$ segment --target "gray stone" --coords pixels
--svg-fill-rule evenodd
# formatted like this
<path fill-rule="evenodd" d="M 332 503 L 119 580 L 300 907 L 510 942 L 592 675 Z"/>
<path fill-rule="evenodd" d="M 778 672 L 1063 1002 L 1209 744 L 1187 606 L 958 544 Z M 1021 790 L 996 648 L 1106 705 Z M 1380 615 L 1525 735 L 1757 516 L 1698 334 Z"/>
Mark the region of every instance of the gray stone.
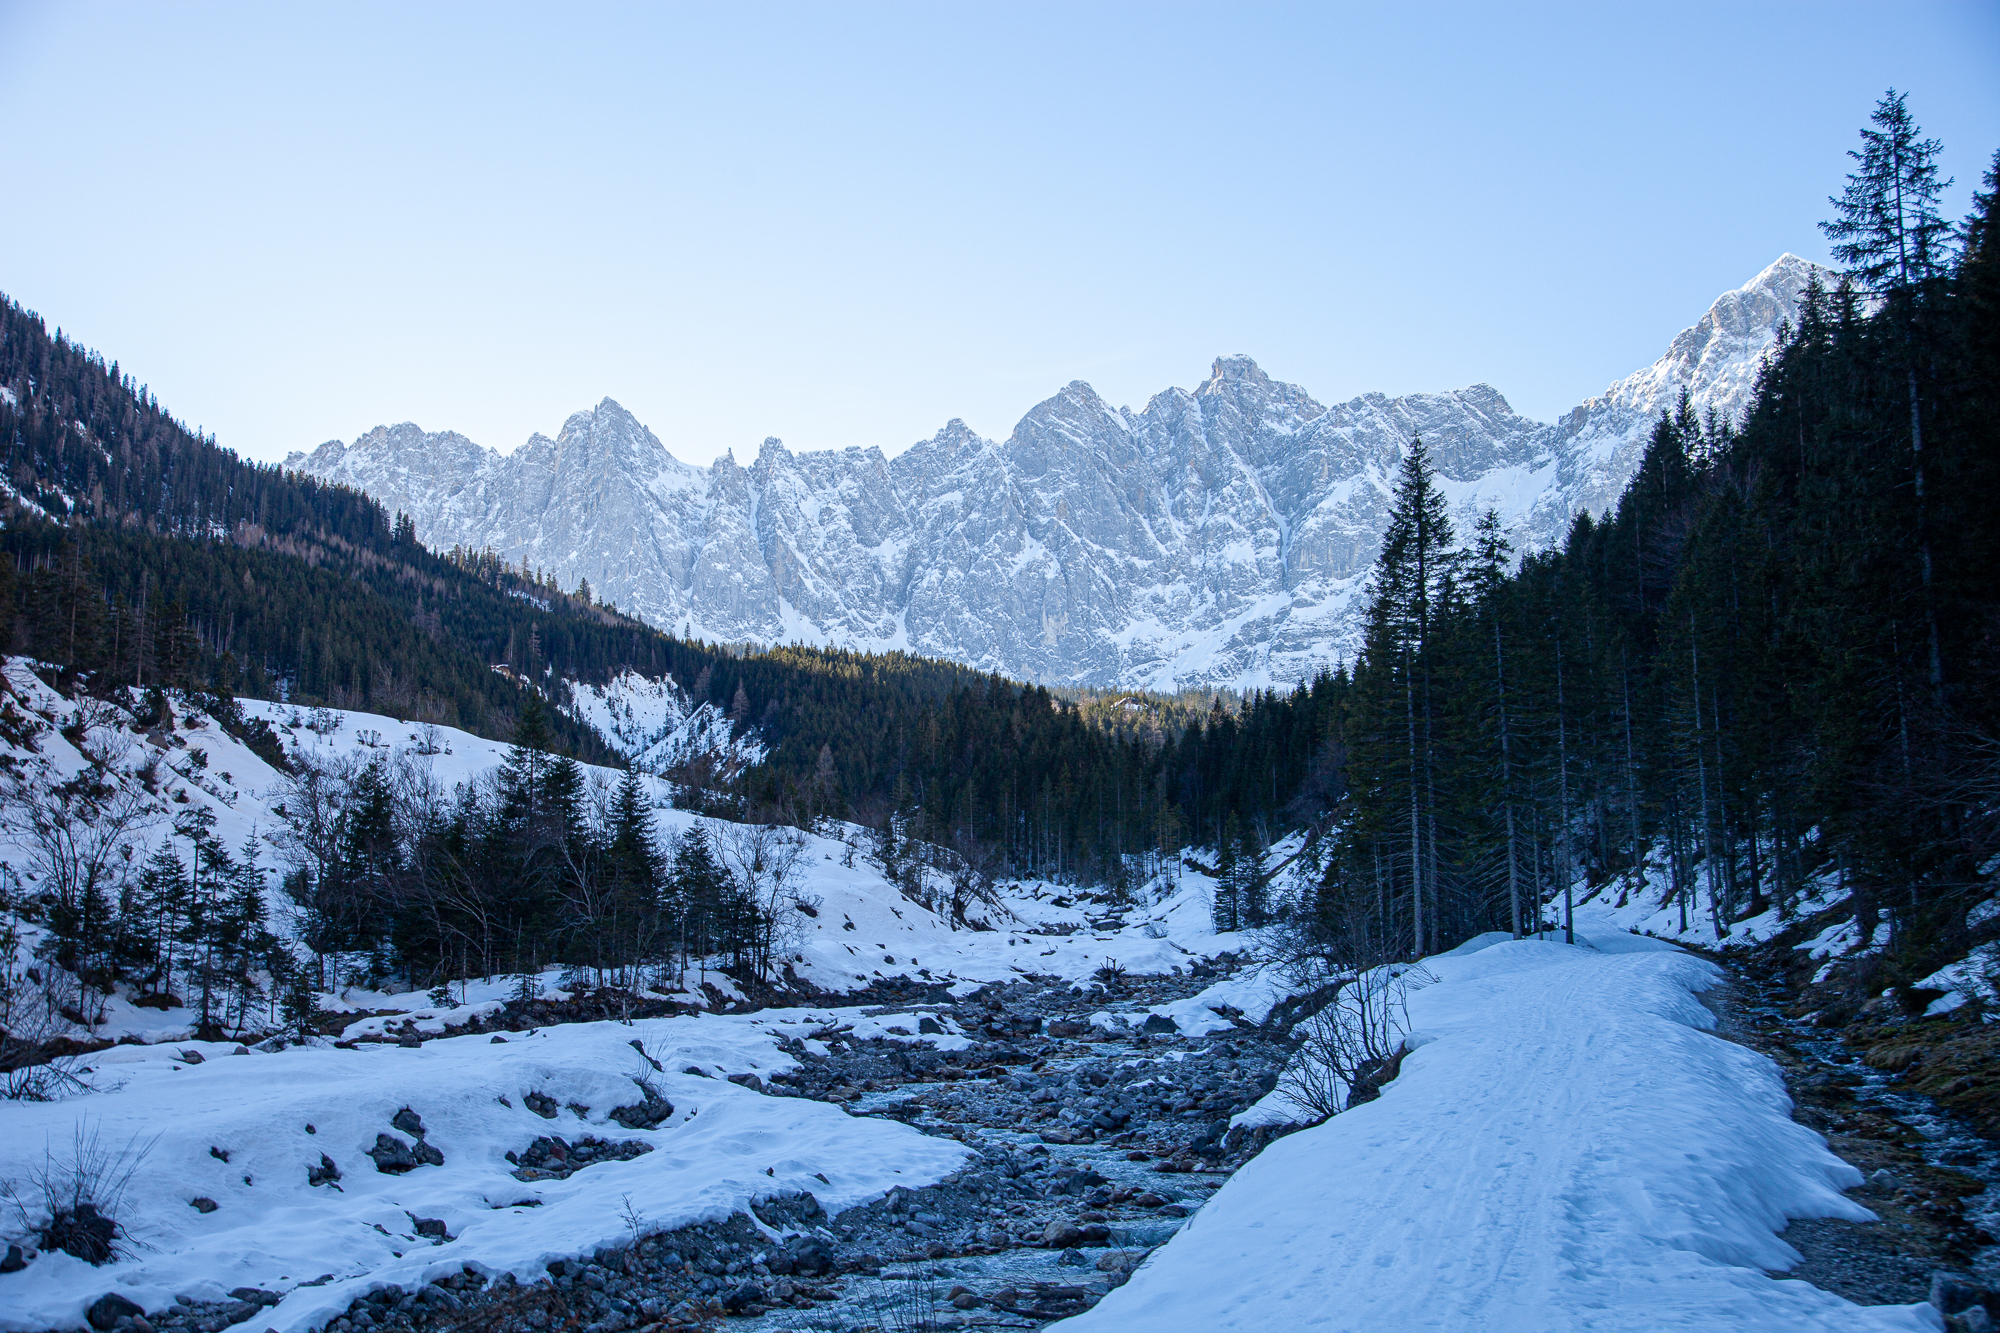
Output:
<path fill-rule="evenodd" d="M 384 1173 L 399 1174 L 412 1170 L 420 1163 L 410 1144 L 387 1133 L 378 1133 L 376 1143 L 366 1154 L 375 1161 L 378 1170 Z"/>
<path fill-rule="evenodd" d="M 1955 1314 L 1980 1301 L 1985 1293 L 1983 1289 L 1952 1273 L 1937 1270 L 1932 1276 L 1928 1302 L 1942 1314 L 1948 1315 Z"/>
<path fill-rule="evenodd" d="M 426 1132 L 421 1118 L 412 1108 L 405 1106 L 399 1110 L 391 1120 L 392 1127 L 404 1133 L 421 1139 Z"/>
<path fill-rule="evenodd" d="M 610 1112 L 610 1118 L 622 1127 L 633 1130 L 656 1128 L 674 1114 L 674 1105 L 648 1087 L 644 1099 L 637 1103 L 616 1108 Z"/>
<path fill-rule="evenodd" d="M 111 1329 L 120 1317 L 142 1316 L 144 1312 L 142 1307 L 129 1299 L 115 1292 L 107 1292 L 89 1304 L 86 1310 L 86 1319 L 92 1328 L 102 1332 Z"/>
<path fill-rule="evenodd" d="M 1049 1222 L 1042 1233 L 1042 1244 L 1051 1248 L 1070 1248 L 1084 1244 L 1084 1233 L 1078 1226 L 1065 1220 L 1057 1219 Z"/>
<path fill-rule="evenodd" d="M 816 1237 L 810 1237 L 794 1242 L 790 1250 L 791 1261 L 796 1272 L 808 1276 L 822 1275 L 834 1271 L 838 1265 L 838 1258 L 832 1246 L 824 1240 Z"/>

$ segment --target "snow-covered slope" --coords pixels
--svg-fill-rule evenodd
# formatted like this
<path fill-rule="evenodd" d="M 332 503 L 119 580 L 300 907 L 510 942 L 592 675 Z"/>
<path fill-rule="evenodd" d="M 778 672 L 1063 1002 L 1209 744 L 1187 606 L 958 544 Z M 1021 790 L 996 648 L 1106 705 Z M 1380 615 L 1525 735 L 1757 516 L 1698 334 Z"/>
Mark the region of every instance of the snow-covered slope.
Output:
<path fill-rule="evenodd" d="M 799 981 L 831 994 L 851 991 L 882 978 L 906 976 L 966 988 L 1030 973 L 1082 980 L 1112 962 L 1133 973 L 1167 973 L 1187 966 L 1190 956 L 1244 947 L 1239 936 L 1211 934 L 1208 879 L 1183 869 L 1145 917 L 1115 930 L 1091 929 L 1089 914 L 1056 887 L 1032 881 L 1002 885 L 997 906 L 974 906 L 969 915 L 992 929 L 958 927 L 887 880 L 870 854 L 872 835 L 858 826 L 828 823 L 821 834 L 780 830 L 791 888 L 812 910 L 789 913 L 780 928 L 784 962 Z M 173 723 L 142 735 L 128 714 L 96 704 L 84 743 L 107 762 L 106 777 L 141 797 L 146 810 L 129 832 L 134 867 L 171 832 L 174 816 L 204 807 L 215 816 L 214 832 L 229 849 L 251 848 L 267 882 L 268 919 L 281 932 L 291 927 L 293 910 L 276 888 L 287 868 L 270 835 L 283 824 L 273 807 L 283 798 L 283 776 L 198 710 L 177 700 Z M 380 759 L 422 770 L 441 794 L 489 776 L 505 761 L 510 747 L 451 728 L 413 725 L 382 715 L 242 700 L 244 714 L 271 722 L 289 754 L 321 762 Z M 32 749 L 0 743 L 0 765 L 44 786 L 70 782 L 91 765 L 63 729 L 80 717 L 79 704 L 54 691 L 17 658 L 3 662 L 8 693 L 36 730 Z M 121 990 L 106 1002 L 95 1035 L 165 1041 L 188 1037 L 194 1019 L 187 1010 L 135 1008 Z M 727 863 L 749 827 L 670 807 L 671 785 L 648 775 L 654 835 L 664 846 L 698 824 Z M 24 889 L 35 892 L 27 846 L 0 826 L 0 862 L 21 875 Z M 620 774 L 585 765 L 586 782 L 608 791 Z M 932 902 L 949 892 L 943 872 L 925 871 Z M 395 1005 L 428 1022 L 437 1016 L 423 1006 Z M 346 995 L 323 997 L 331 1009 L 353 1008 Z M 30 950 L 41 934 L 30 923 L 22 947 Z M 393 997 L 369 996 L 369 1006 L 394 1005 Z M 636 722 L 641 738 L 652 723 Z"/>
<path fill-rule="evenodd" d="M 571 682 L 569 707 L 634 766 L 651 773 L 665 773 L 700 755 L 711 755 L 723 766 L 753 765 L 765 758 L 765 748 L 751 732 L 738 737 L 723 711 L 709 702 L 697 707 L 671 676 L 651 680 L 627 669 L 604 685 Z"/>
<path fill-rule="evenodd" d="M 1380 1098 L 1274 1143 L 1240 1170 L 1183 1230 L 1095 1309 L 1063 1325 L 1083 1333 L 1224 1333 L 1228 1330 L 1480 1329 L 1484 1333 L 1733 1329 L 1751 1333 L 1937 1329 L 1930 1306 L 1858 1307 L 1806 1283 L 1771 1278 L 1800 1258 L 1777 1234 L 1794 1217 L 1872 1217 L 1840 1192 L 1862 1177 L 1792 1118 L 1777 1067 L 1751 1050 L 1708 1034 L 1715 1020 L 1695 995 L 1715 981 L 1718 970 L 1661 942 L 1607 932 L 1590 947 L 1522 939 L 1429 959 L 1409 977 L 1410 1053 Z"/>
<path fill-rule="evenodd" d="M 657 437 L 610 398 L 508 456 L 406 423 L 291 456 L 287 463 L 321 478 L 355 485 L 413 517 L 425 543 L 483 548 L 590 583 L 597 594 L 665 629 L 725 641 L 800 641 L 876 649 L 906 648 L 1037 681 L 1148 687 L 1289 682 L 1354 650 L 1361 584 L 1376 555 L 1397 468 L 1413 434 L 1425 438 L 1461 522 L 1496 506 L 1517 548 L 1558 541 L 1576 512 L 1608 508 L 1634 470 L 1653 421 L 1687 389 L 1698 411 L 1735 415 L 1747 401 L 1758 366 L 1818 267 L 1786 254 L 1741 288 L 1725 294 L 1655 362 L 1548 425 L 1518 415 L 1492 386 L 1392 398 L 1374 393 L 1328 408 L 1240 356 L 1218 358 L 1205 384 L 1158 393 L 1142 410 L 1112 407 L 1080 381 L 1031 410 L 1005 442 L 982 439 L 958 420 L 891 459 L 878 449 L 795 454 L 769 438 L 747 469 L 729 455 L 703 471 L 676 461 Z"/>
<path fill-rule="evenodd" d="M 257 1327 L 317 1329 L 358 1295 L 384 1284 L 413 1286 L 468 1264 L 533 1280 L 550 1260 L 618 1243 L 638 1224 L 653 1230 L 726 1215 L 783 1188 L 807 1188 L 832 1209 L 941 1178 L 967 1155 L 960 1144 L 806 1099 L 764 1097 L 722 1079 L 794 1067 L 780 1043 L 841 1024 L 860 1036 L 964 1046 L 957 1034 L 913 1035 L 918 1016 L 849 1006 L 766 1010 L 451 1036 L 471 1016 L 490 1021 L 521 978 L 473 978 L 438 993 L 348 990 L 319 997 L 325 1010 L 349 1013 L 348 1039 L 396 1028 L 439 1035 L 416 1049 L 372 1041 L 352 1049 L 258 1041 L 276 1017 L 254 1006 L 226 1042 L 196 1042 L 189 1008 L 139 1008 L 126 985 L 100 1004 L 69 986 L 59 998 L 92 1020 L 49 1035 L 121 1042 L 77 1062 L 88 1090 L 45 1103 L 0 1100 L 0 1181 L 32 1191 L 38 1172 L 64 1173 L 75 1154 L 99 1151 L 134 1170 L 118 1212 L 125 1255 L 99 1268 L 52 1250 L 4 1279 L 0 1331 L 79 1327 L 87 1304 L 111 1289 L 156 1310 L 178 1295 L 217 1300 L 239 1285 L 285 1294 Z M 780 964 L 792 979 L 833 995 L 903 976 L 965 992 L 1027 974 L 1083 981 L 1110 963 L 1132 974 L 1166 974 L 1246 941 L 1209 932 L 1208 879 L 1184 873 L 1125 926 L 1094 928 L 1089 910 L 1046 883 L 1014 884 L 970 913 L 985 929 L 959 928 L 882 876 L 861 828 L 826 825 L 825 836 L 778 829 L 763 846 L 765 882 L 784 859 L 801 908 L 785 909 L 776 935 Z M 274 930 L 291 929 L 272 841 L 283 776 L 183 699 L 165 724 L 140 733 L 129 711 L 64 697 L 17 658 L 0 663 L 14 742 L 0 739 L 0 778 L 45 790 L 84 775 L 141 799 L 145 816 L 128 831 L 134 867 L 172 830 L 173 816 L 207 810 L 229 849 L 255 849 Z M 414 726 L 385 716 L 244 700 L 244 713 L 271 722 L 292 760 L 374 759 L 426 769 L 440 792 L 490 776 L 509 748 L 447 727 Z M 550 1133 L 646 1145 L 655 1150 L 559 1179 L 521 1179 L 505 1156 Z M 726 864 L 740 863 L 750 828 L 665 807 L 668 784 L 649 777 L 655 837 L 667 841 L 700 824 Z M 415 1132 L 391 1122 L 408 1106 L 444 1161 L 389 1175 L 368 1156 L 380 1136 Z M 29 913 L 13 957 L 0 959 L 12 997 L 26 996 L 24 977 L 58 975 L 36 951 L 47 932 Z M 697 1004 L 737 992 L 728 978 L 697 966 L 679 977 L 651 978 L 673 998 Z M 19 825 L 0 819 L 0 859 L 28 896 L 41 891 Z M 644 1079 L 674 1108 L 652 1128 L 617 1122 L 613 1113 L 645 1100 Z M 529 1107 L 528 1092 L 562 1107 L 556 1127 Z M 31 1241 L 20 1216 L 0 1229 L 0 1244 Z M 441 1223 L 453 1243 L 436 1249 L 418 1221 Z M 551 999 L 563 976 L 550 971 L 534 982 Z M 605 785 L 618 775 L 589 767 L 586 780 Z M 659 718 L 633 722 L 643 738 Z"/>
<path fill-rule="evenodd" d="M 85 1099 L 0 1107 L 0 1174 L 24 1182 L 50 1150 L 60 1165 L 79 1131 L 113 1154 L 129 1152 L 134 1172 L 119 1215 L 130 1257 L 99 1269 L 54 1250 L 7 1280 L 0 1329 L 80 1328 L 86 1303 L 109 1289 L 156 1311 L 183 1293 L 211 1301 L 242 1285 L 285 1294 L 257 1328 L 315 1329 L 382 1283 L 414 1286 L 467 1265 L 533 1282 L 551 1260 L 631 1241 L 631 1208 L 651 1230 L 722 1218 L 782 1189 L 809 1190 L 834 1207 L 866 1201 L 897 1185 L 930 1183 L 959 1165 L 967 1151 L 954 1142 L 803 1098 L 769 1098 L 719 1079 L 680 1073 L 686 1067 L 767 1074 L 796 1064 L 775 1046 L 778 1035 L 805 1036 L 828 1017 L 777 1011 L 752 1018 L 699 1017 L 564 1025 L 528 1032 L 443 1038 L 413 1050 L 392 1045 L 252 1052 L 224 1043 L 116 1047 L 92 1058 L 100 1091 Z M 646 1145 L 650 1152 L 559 1179 L 519 1180 L 508 1157 L 548 1134 Z M 368 1154 L 407 1106 L 443 1161 L 399 1174 L 382 1173 Z M 656 1128 L 630 1128 L 611 1119 L 613 1110 L 644 1103 L 641 1076 L 673 1109 Z M 573 1107 L 554 1124 L 529 1109 L 529 1093 Z M 417 1229 L 418 1218 L 441 1221 L 452 1244 L 437 1246 Z M 330 1161 L 339 1179 L 311 1183 Z"/>

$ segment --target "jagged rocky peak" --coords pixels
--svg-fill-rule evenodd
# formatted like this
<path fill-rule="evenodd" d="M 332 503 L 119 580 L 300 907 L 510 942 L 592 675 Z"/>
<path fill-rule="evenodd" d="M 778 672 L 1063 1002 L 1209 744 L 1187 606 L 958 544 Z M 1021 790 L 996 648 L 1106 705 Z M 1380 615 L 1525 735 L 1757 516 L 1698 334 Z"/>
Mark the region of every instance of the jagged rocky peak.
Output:
<path fill-rule="evenodd" d="M 1268 382 L 1269 378 L 1261 369 L 1252 357 L 1241 353 L 1214 358 L 1210 379 L 1211 383 L 1229 380 L 1245 380 L 1255 383 Z"/>
<path fill-rule="evenodd" d="M 958 418 L 892 458 L 878 448 L 795 452 L 769 437 L 747 471 L 728 452 L 704 469 L 678 462 L 653 433 L 610 397 L 510 456 L 405 423 L 292 456 L 287 465 L 361 488 L 413 516 L 426 543 L 483 546 L 554 569 L 566 585 L 586 576 L 600 594 L 666 628 L 727 641 L 802 641 L 932 653 L 1033 680 L 1135 687 L 1286 684 L 1355 650 L 1365 576 L 1377 553 L 1397 468 L 1414 434 L 1429 442 L 1459 520 L 1496 507 L 1517 550 L 1559 541 L 1577 512 L 1607 509 L 1635 468 L 1653 420 L 1687 390 L 1698 408 L 1734 416 L 1748 400 L 1759 365 L 1813 280 L 1832 285 L 1829 271 L 1788 254 L 1718 300 L 1659 357 L 1550 425 L 1521 416 L 1492 384 L 1398 397 L 1370 393 L 1327 408 L 1241 354 L 1219 356 L 1196 389 L 1166 388 L 1138 411 L 1111 408 L 1085 381 L 1074 381 L 1028 411 L 1002 443 L 983 438 Z"/>
<path fill-rule="evenodd" d="M 1470 409 L 1493 417 L 1512 417 L 1517 415 L 1504 395 L 1491 384 L 1479 382 L 1456 392 L 1456 397 Z"/>

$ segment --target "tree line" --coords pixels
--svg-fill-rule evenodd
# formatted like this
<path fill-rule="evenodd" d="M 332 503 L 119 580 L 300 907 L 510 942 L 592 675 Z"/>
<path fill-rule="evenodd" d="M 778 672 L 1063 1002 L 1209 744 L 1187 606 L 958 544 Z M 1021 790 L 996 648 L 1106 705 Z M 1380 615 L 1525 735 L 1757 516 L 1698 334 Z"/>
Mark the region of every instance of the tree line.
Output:
<path fill-rule="evenodd" d="M 399 974 L 428 987 L 472 976 L 533 975 L 550 966 L 565 966 L 599 985 L 616 982 L 631 990 L 712 962 L 745 979 L 768 978 L 784 961 L 776 957 L 801 901 L 793 871 L 801 844 L 796 832 L 768 826 L 730 826 L 717 833 L 697 821 L 666 843 L 655 830 L 655 799 L 644 777 L 628 769 L 615 785 L 589 781 L 577 761 L 549 751 L 554 739 L 545 708 L 531 701 L 506 763 L 487 779 L 439 791 L 425 768 L 386 759 L 298 765 L 275 812 L 285 821 L 275 844 L 290 866 L 282 888 L 300 912 L 299 934 L 322 986 L 359 974 L 374 980 Z"/>
<path fill-rule="evenodd" d="M 36 958 L 55 969 L 19 996 L 4 994 L 0 1065 L 13 1065 L 36 999 L 85 1027 L 121 983 L 140 1007 L 185 1008 L 196 1032 L 209 1037 L 276 1025 L 307 1034 L 323 1023 L 319 996 L 354 984 L 379 987 L 395 979 L 449 1001 L 452 982 L 514 974 L 525 999 L 545 968 L 563 968 L 577 986 L 680 987 L 690 972 L 717 966 L 746 983 L 780 976 L 800 914 L 817 910 L 796 874 L 803 838 L 784 827 L 692 824 L 663 839 L 647 778 L 627 770 L 615 784 L 591 779 L 574 759 L 555 753 L 547 709 L 531 702 L 504 766 L 448 792 L 412 757 L 331 758 L 302 750 L 288 765 L 267 842 L 231 848 L 216 835 L 213 809 L 192 803 L 168 817 L 147 774 L 127 774 L 119 737 L 149 720 L 92 705 L 70 726 L 88 766 L 69 779 L 15 765 L 6 774 L 0 822 L 24 856 L 0 884 L 6 937 L 18 946 L 23 919 L 45 927 Z M 283 866 L 274 885 L 259 859 Z"/>
<path fill-rule="evenodd" d="M 2000 483 L 2000 245 L 1992 171 L 1962 228 L 1938 217 L 1937 143 L 1922 138 L 1898 94 L 1879 105 L 1829 230 L 1847 275 L 1835 291 L 1815 289 L 1765 368 L 1743 421 L 1699 420 L 1685 402 L 1656 426 L 1636 477 L 1609 516 L 1579 516 L 1560 549 L 1529 554 L 1515 570 L 1490 514 L 1470 533 L 1455 533 L 1419 442 L 1406 457 L 1379 566 L 1364 651 L 1354 666 L 1286 699 L 1255 702 L 1280 730 L 1312 732 L 1340 779 L 1301 811 L 1325 826 L 1316 894 L 1299 908 L 1308 931 L 1352 949 L 1419 955 L 1483 929 L 1566 928 L 1573 893 L 1664 887 L 1673 910 L 1722 932 L 1766 910 L 1790 911 L 1815 885 L 1850 891 L 1864 936 L 1885 924 L 1911 967 L 1965 938 L 1964 912 L 1991 890 L 1982 870 L 2000 846 L 2000 510 L 1991 499 Z"/>

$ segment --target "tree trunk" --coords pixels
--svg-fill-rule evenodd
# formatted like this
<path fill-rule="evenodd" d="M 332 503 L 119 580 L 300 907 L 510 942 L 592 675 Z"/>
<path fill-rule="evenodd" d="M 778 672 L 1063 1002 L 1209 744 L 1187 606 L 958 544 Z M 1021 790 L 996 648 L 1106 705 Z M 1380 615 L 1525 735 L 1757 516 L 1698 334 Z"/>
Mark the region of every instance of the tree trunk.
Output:
<path fill-rule="evenodd" d="M 1506 700 L 1501 628 L 1496 607 L 1494 622 L 1496 674 L 1499 708 L 1502 801 L 1505 821 L 1508 886 L 1513 938 L 1520 939 L 1522 932 L 1522 915 L 1517 863 L 1515 814 L 1512 800 L 1510 739 Z"/>

